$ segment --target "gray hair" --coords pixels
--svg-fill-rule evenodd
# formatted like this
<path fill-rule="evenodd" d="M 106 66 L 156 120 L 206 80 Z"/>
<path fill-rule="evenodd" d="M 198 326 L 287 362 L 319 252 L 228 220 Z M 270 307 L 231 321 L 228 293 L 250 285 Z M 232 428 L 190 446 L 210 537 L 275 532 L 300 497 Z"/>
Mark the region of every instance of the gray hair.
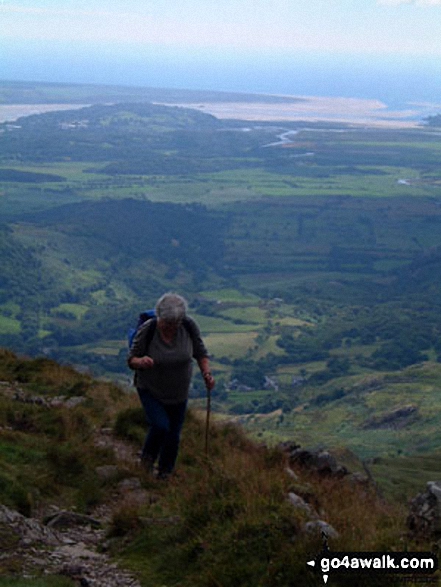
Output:
<path fill-rule="evenodd" d="M 162 295 L 156 303 L 156 314 L 158 318 L 167 321 L 179 321 L 185 318 L 188 306 L 186 300 L 181 296 L 177 294 L 168 292 Z"/>

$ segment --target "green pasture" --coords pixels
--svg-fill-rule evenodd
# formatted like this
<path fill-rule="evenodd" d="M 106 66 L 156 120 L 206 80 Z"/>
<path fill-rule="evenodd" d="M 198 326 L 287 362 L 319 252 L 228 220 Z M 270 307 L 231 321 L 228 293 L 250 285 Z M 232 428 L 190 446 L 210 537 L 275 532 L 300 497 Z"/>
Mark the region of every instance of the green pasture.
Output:
<path fill-rule="evenodd" d="M 6 314 L 7 315 L 14 316 L 15 318 L 20 311 L 20 305 L 13 300 L 8 300 L 7 302 L 0 304 L 0 311 Z"/>
<path fill-rule="evenodd" d="M 290 327 L 295 328 L 299 328 L 308 327 L 312 326 L 311 322 L 306 320 L 300 319 L 290 316 L 285 316 L 281 317 L 276 314 L 272 317 L 276 324 L 277 325 Z M 271 317 L 271 312 L 270 315 Z"/>
<path fill-rule="evenodd" d="M 430 140 L 431 136 L 430 133 L 426 135 L 429 140 L 426 142 L 422 141 L 420 135 L 416 134 L 416 140 L 409 141 L 409 139 L 405 140 L 385 141 L 350 141 L 351 147 L 364 148 L 368 143 L 370 147 L 385 148 L 418 149 L 422 149 L 430 151 L 441 151 L 441 142 L 434 140 Z M 432 138 L 436 139 L 435 133 Z"/>
<path fill-rule="evenodd" d="M 299 365 L 290 364 L 284 365 L 277 367 L 277 375 L 278 379 L 281 383 L 286 385 L 291 383 L 293 377 L 299 377 L 304 368 L 303 364 Z"/>
<path fill-rule="evenodd" d="M 50 228 L 25 223 L 14 225 L 14 233 L 22 243 L 33 248 L 38 243 L 36 254 L 40 258 L 45 269 L 54 275 L 69 289 L 74 291 L 80 288 L 95 288 L 102 280 L 102 275 L 100 269 L 107 264 L 104 259 L 98 264 L 92 263 L 93 255 L 100 252 L 96 245 L 94 250 L 87 238 L 83 242 L 82 238 L 72 239 L 70 235 L 59 229 Z"/>
<path fill-rule="evenodd" d="M 65 161 L 63 162 L 46 162 L 36 165 L 21 163 L 1 164 L 0 169 L 7 169 L 38 174 L 46 174 L 59 176 L 63 177 L 66 181 L 81 184 L 85 182 L 99 181 L 103 182 L 112 178 L 92 171 L 100 167 L 88 163 L 72 161 Z M 38 185 L 44 188 L 48 188 L 52 186 L 54 182 L 43 182 Z M 34 182 L 22 182 L 26 185 Z M 17 182 L 8 182 L 12 184 Z"/>
<path fill-rule="evenodd" d="M 236 333 L 255 332 L 255 324 L 236 324 L 230 320 L 225 320 L 221 318 L 194 314 L 192 313 L 196 319 L 203 335 L 207 333 L 215 334 L 214 333 Z"/>
<path fill-rule="evenodd" d="M 93 301 L 94 302 L 99 305 L 101 305 L 105 304 L 108 300 L 108 290 L 106 289 L 97 289 L 91 293 L 91 297 Z"/>
<path fill-rule="evenodd" d="M 1 166 L 5 168 L 36 173 L 49 173 L 62 176 L 67 181 L 36 184 L 32 183 L 5 183 L 0 185 L 5 190 L 6 198 L 2 204 L 17 207 L 30 199 L 29 205 L 33 208 L 40 206 L 45 207 L 81 199 L 128 198 L 148 199 L 155 202 L 170 202 L 182 204 L 196 202 L 212 207 L 242 201 L 257 200 L 263 197 L 307 197 L 340 196 L 387 198 L 406 195 L 413 196 L 423 196 L 433 192 L 434 187 L 424 184 L 401 185 L 397 182 L 401 179 L 418 179 L 418 172 L 410 168 L 381 168 L 385 175 L 340 173 L 337 166 L 329 177 L 302 177 L 294 167 L 291 175 L 278 173 L 257 168 L 218 172 L 213 174 L 197 174 L 189 178 L 181 176 L 112 176 L 96 173 L 100 166 L 75 162 L 63 162 L 40 165 Z M 321 166 L 317 166 L 317 174 Z"/>
<path fill-rule="evenodd" d="M 234 390 L 228 392 L 228 402 L 231 404 L 237 404 L 244 403 L 248 404 L 254 401 L 262 401 L 270 393 L 269 390 L 260 390 L 242 391 L 238 391 Z"/>
<path fill-rule="evenodd" d="M 277 341 L 280 337 L 276 335 L 267 337 L 263 342 L 259 344 L 257 350 L 253 354 L 253 358 L 257 360 L 266 356 L 269 354 L 278 355 L 284 355 L 284 351 L 277 345 Z"/>
<path fill-rule="evenodd" d="M 52 308 L 51 313 L 56 316 L 58 314 L 62 314 L 66 313 L 71 314 L 78 320 L 80 320 L 86 314 L 89 309 L 86 305 L 82 304 L 70 303 L 62 303 L 56 307 Z"/>
<path fill-rule="evenodd" d="M 0 188 L 7 187 L 6 196 L 10 205 L 21 203 L 20 194 L 28 190 L 29 207 L 56 205 L 58 201 L 74 201 L 78 199 L 123 198 L 148 198 L 153 201 L 182 203 L 197 202 L 212 206 L 242 201 L 256 201 L 263 197 L 278 198 L 334 196 L 381 198 L 408 195 L 413 197 L 434 193 L 434 186 L 418 182 L 422 175 L 436 179 L 433 173 L 439 168 L 438 157 L 441 146 L 435 131 L 425 128 L 408 131 L 341 127 L 330 130 L 327 122 L 321 130 L 319 122 L 311 130 L 289 125 L 299 131 L 287 148 L 269 146 L 283 129 L 251 122 L 247 137 L 224 132 L 216 134 L 211 127 L 197 126 L 204 116 L 194 112 L 158 107 L 140 113 L 138 105 L 116 105 L 95 107 L 91 115 L 92 127 L 72 132 L 61 129 L 66 113 L 43 115 L 37 119 L 41 126 L 29 125 L 25 118 L 21 128 L 13 132 L 21 133 L 25 147 L 46 138 L 47 150 L 42 146 L 38 165 L 31 148 L 22 147 L 23 153 L 15 153 L 7 144 L 3 145 L 1 169 L 60 175 L 65 181 L 57 183 L 5 182 Z M 133 149 L 133 137 L 145 144 L 146 156 L 158 161 L 156 173 L 131 160 L 138 154 Z M 186 140 L 169 141 L 175 132 L 184 133 L 198 129 Z M 231 130 L 229 121 L 218 121 L 218 129 Z M 410 185 L 398 184 L 401 179 L 417 180 Z M 183 161 L 187 161 L 192 172 L 187 174 Z M 107 167 L 116 174 L 104 173 Z M 220 170 L 211 172 L 203 171 L 211 168 Z M 176 169 L 167 164 L 175 161 Z"/>
<path fill-rule="evenodd" d="M 21 309 L 20 305 L 11 300 L 5 303 L 0 304 L 0 334 L 20 334 L 21 330 L 21 322 L 19 316 Z"/>
<path fill-rule="evenodd" d="M 431 481 L 441 481 L 441 452 L 439 447 L 429 454 L 424 454 L 420 453 L 411 455 L 402 455 L 391 457 L 383 457 L 374 459 L 368 463 L 369 468 L 386 497 L 398 500 L 406 504 L 409 500 L 425 490 L 425 484 Z"/>
<path fill-rule="evenodd" d="M 76 347 L 76 350 L 97 355 L 112 356 L 116 357 L 121 350 L 127 350 L 127 340 L 101 340 L 95 344 L 89 344 L 83 345 Z"/>
<path fill-rule="evenodd" d="M 403 454 L 409 455 L 441 449 L 441 365 L 434 363 L 426 363 L 403 370 L 400 375 L 376 374 L 376 386 L 370 386 L 369 381 L 373 381 L 373 374 L 368 381 L 364 375 L 336 379 L 318 389 L 308 392 L 302 387 L 294 388 L 292 392 L 298 399 L 298 408 L 285 415 L 283 423 L 277 427 L 279 436 L 291 438 L 304 446 L 318 447 L 325 446 L 329 448 L 345 446 L 363 459 L 381 456 L 388 457 Z M 314 397 L 319 393 L 329 393 L 341 386 L 345 389 L 345 397 L 318 405 L 314 405 Z M 417 409 L 414 414 L 403 420 L 397 419 L 395 424 L 386 424 L 388 416 L 395 411 L 406 406 L 413 406 Z M 284 378 L 291 374 L 291 369 L 283 368 Z M 250 424 L 250 430 L 256 431 L 255 425 Z"/>
<path fill-rule="evenodd" d="M 51 330 L 49 330 L 46 328 L 43 327 L 38 329 L 37 336 L 39 339 L 43 339 L 45 338 L 51 334 Z"/>
<path fill-rule="evenodd" d="M 253 306 L 246 306 L 242 307 L 231 308 L 226 310 L 220 311 L 221 315 L 233 320 L 239 321 L 238 320 L 249 323 L 256 324 L 260 324 L 265 325 L 268 319 L 267 314 L 265 310 L 259 307 Z"/>
<path fill-rule="evenodd" d="M 420 176 L 413 168 L 398 168 L 385 165 L 375 168 L 384 173 L 377 175 L 370 174 L 371 168 L 366 169 L 367 173 L 363 176 L 362 169 L 360 174 L 342 173 L 338 166 L 334 168 L 329 176 L 320 178 L 320 165 L 315 166 L 318 177 L 303 177 L 300 170 L 294 167 L 291 174 L 263 171 L 259 169 L 220 172 L 207 177 L 214 190 L 211 194 L 215 196 L 214 201 L 221 203 L 238 200 L 250 200 L 259 197 L 294 197 L 341 196 L 385 198 L 404 195 L 415 196 L 423 196 L 428 194 L 425 186 L 414 185 L 404 186 L 398 183 L 400 179 L 414 179 Z M 235 189 L 247 190 L 240 193 L 235 193 Z"/>
<path fill-rule="evenodd" d="M 256 332 L 239 332 L 237 333 L 210 333 L 203 338 L 210 353 L 216 357 L 227 357 L 233 359 L 243 357 L 248 351 L 254 347 L 257 334 Z"/>
<path fill-rule="evenodd" d="M 159 202 L 169 202 L 182 204 L 196 202 L 210 207 L 224 204 L 257 199 L 261 197 L 261 192 L 255 191 L 253 187 L 243 186 L 241 181 L 236 181 L 223 177 L 224 173 L 228 176 L 230 172 L 220 172 L 216 175 L 206 174 L 197 174 L 190 179 L 184 177 L 168 176 L 152 177 L 144 176 L 143 194 L 152 201 Z M 139 186 L 136 190 L 132 190 L 133 195 L 139 192 Z"/>
<path fill-rule="evenodd" d="M 31 213 L 69 203 L 79 202 L 81 198 L 70 192 L 54 188 L 53 186 L 46 190 L 40 186 L 19 186 L 15 185 L 11 187 L 4 184 L 0 183 L 0 215 L 6 218 L 18 214 Z"/>
<path fill-rule="evenodd" d="M 14 318 L 5 316 L 0 314 L 0 334 L 19 334 L 21 330 L 21 324 L 19 320 Z"/>
<path fill-rule="evenodd" d="M 259 303 L 260 299 L 259 297 L 251 293 L 231 288 L 215 290 L 204 290 L 200 292 L 201 297 L 214 301 L 245 305 L 250 305 L 254 303 Z"/>

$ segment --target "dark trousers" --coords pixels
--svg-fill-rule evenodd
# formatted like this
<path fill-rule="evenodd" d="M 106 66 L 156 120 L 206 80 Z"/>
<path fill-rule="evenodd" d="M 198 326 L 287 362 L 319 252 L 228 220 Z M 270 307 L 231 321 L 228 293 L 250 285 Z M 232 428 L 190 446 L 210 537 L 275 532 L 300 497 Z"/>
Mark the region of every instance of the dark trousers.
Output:
<path fill-rule="evenodd" d="M 153 464 L 159 457 L 158 468 L 161 473 L 171 473 L 174 468 L 178 453 L 180 441 L 180 436 L 186 413 L 187 401 L 182 402 L 178 404 L 164 404 L 156 399 L 147 391 L 143 389 L 138 389 L 138 393 L 149 425 L 149 429 L 147 433 L 142 451 L 142 459 Z"/>

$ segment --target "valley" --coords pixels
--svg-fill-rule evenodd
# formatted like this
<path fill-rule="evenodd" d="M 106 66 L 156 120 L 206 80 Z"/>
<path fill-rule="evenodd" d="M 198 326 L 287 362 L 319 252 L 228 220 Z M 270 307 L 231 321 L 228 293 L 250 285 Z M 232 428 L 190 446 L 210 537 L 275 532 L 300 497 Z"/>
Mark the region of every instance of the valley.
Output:
<path fill-rule="evenodd" d="M 313 447 L 348 448 L 383 477 L 385 462 L 429 456 L 441 447 L 441 304 L 441 197 L 440 128 L 423 119 L 400 125 L 377 126 L 327 119 L 266 120 L 221 116 L 225 103 L 234 108 L 239 96 L 218 96 L 216 116 L 184 105 L 213 103 L 214 96 L 181 95 L 106 88 L 45 87 L 46 102 L 76 104 L 78 108 L 31 115 L 0 127 L 0 345 L 31 356 L 46 356 L 111 379 L 130 389 L 130 374 L 125 366 L 126 334 L 144 308 L 152 307 L 163 290 L 177 290 L 187 297 L 212 355 L 217 384 L 212 403 L 219 417 L 238 421 L 256 438 L 269 444 L 288 438 Z M 205 405 L 202 381 L 195 377 L 192 395 L 194 407 Z M 0 95 L 19 103 L 24 88 L 0 86 Z M 281 96 L 270 107 L 301 107 L 303 102 L 284 103 Z M 254 105 L 256 97 L 242 97 L 243 112 Z"/>

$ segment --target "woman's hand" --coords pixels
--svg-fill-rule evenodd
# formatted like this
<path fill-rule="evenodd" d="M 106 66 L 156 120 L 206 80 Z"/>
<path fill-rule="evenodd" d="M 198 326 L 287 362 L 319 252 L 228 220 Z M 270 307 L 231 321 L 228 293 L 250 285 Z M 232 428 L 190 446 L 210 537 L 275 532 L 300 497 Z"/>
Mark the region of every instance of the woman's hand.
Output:
<path fill-rule="evenodd" d="M 139 357 L 133 357 L 131 360 L 131 366 L 135 369 L 143 370 L 152 368 L 154 366 L 154 362 L 152 358 L 146 355 L 147 356 Z"/>
<path fill-rule="evenodd" d="M 215 387 L 215 381 L 211 373 L 210 372 L 206 372 L 202 374 L 205 384 L 207 390 L 210 391 Z"/>
<path fill-rule="evenodd" d="M 198 359 L 198 363 L 207 391 L 211 391 L 215 386 L 215 381 L 211 373 L 210 369 L 210 365 L 208 357 L 202 357 Z"/>

